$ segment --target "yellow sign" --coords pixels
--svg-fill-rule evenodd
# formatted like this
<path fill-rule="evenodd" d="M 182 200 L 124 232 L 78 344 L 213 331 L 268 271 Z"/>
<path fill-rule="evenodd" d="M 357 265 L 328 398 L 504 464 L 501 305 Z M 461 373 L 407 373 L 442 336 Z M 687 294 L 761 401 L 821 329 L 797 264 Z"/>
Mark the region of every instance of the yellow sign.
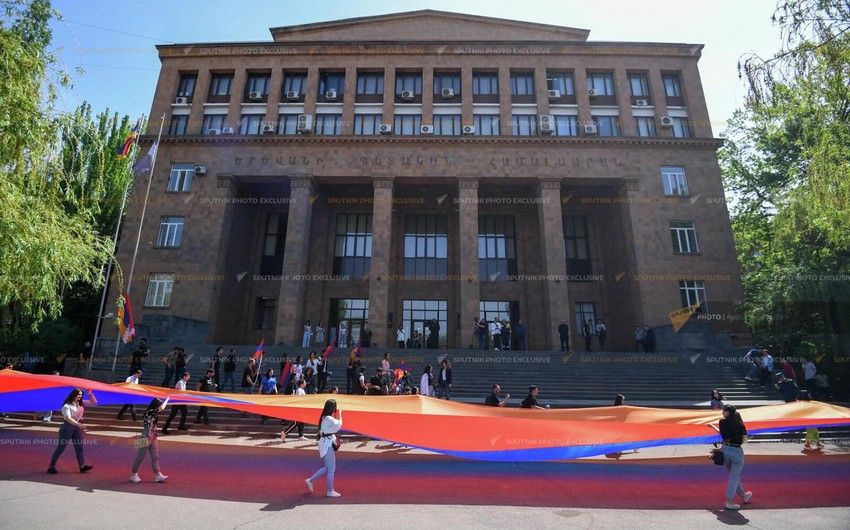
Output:
<path fill-rule="evenodd" d="M 674 333 L 676 333 L 680 330 L 699 307 L 700 303 L 695 304 L 669 313 L 669 317 L 673 328 Z"/>

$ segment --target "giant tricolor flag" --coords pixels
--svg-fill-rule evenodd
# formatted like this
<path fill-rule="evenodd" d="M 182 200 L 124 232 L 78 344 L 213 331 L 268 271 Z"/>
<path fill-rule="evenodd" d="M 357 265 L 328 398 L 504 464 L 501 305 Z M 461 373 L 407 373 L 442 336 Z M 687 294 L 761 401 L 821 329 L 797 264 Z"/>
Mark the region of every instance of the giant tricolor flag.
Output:
<path fill-rule="evenodd" d="M 120 333 L 122 342 L 126 344 L 132 341 L 136 333 L 129 295 L 127 292 L 121 294 L 116 302 L 116 324 Z"/>
<path fill-rule="evenodd" d="M 132 149 L 132 146 L 136 139 L 140 131 L 142 119 L 138 119 L 136 123 L 130 131 L 127 137 L 123 143 L 116 152 L 117 158 L 122 159 L 127 157 L 130 153 Z"/>

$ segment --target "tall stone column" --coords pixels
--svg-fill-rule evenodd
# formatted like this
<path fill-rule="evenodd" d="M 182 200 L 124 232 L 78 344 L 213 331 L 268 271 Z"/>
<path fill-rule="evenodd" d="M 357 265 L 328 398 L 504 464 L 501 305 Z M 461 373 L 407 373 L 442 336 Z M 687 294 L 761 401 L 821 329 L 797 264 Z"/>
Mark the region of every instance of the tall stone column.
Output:
<path fill-rule="evenodd" d="M 462 349 L 473 341 L 473 318 L 479 314 L 480 288 L 478 246 L 478 194 L 479 182 L 477 178 L 467 177 L 461 177 L 458 181 L 458 219 L 459 235 L 458 239 L 459 257 L 459 302 L 457 310 L 460 315 L 461 330 L 456 346 Z"/>
<path fill-rule="evenodd" d="M 283 278 L 277 303 L 276 328 L 275 342 L 290 345 L 300 345 L 304 322 L 307 280 L 302 278 L 307 274 L 312 211 L 313 186 L 311 177 L 300 176 L 290 178 L 291 190 L 282 270 Z"/>
<path fill-rule="evenodd" d="M 539 183 L 539 193 L 540 201 L 538 213 L 543 271 L 542 293 L 543 297 L 545 330 L 530 330 L 534 333 L 543 331 L 546 335 L 546 346 L 550 349 L 556 349 L 559 345 L 558 327 L 564 318 L 571 323 L 566 272 L 565 246 L 563 228 L 561 194 L 561 179 L 541 179 Z"/>
<path fill-rule="evenodd" d="M 390 252 L 392 233 L 393 178 L 389 177 L 373 178 L 372 249 L 369 279 L 369 326 L 372 331 L 372 341 L 380 347 L 385 347 L 389 346 L 388 339 L 387 316 L 389 309 L 389 294 Z"/>
<path fill-rule="evenodd" d="M 245 68 L 240 68 L 235 71 L 232 81 L 228 111 L 227 123 L 234 128 L 238 135 L 241 125 L 242 106 L 247 75 Z"/>

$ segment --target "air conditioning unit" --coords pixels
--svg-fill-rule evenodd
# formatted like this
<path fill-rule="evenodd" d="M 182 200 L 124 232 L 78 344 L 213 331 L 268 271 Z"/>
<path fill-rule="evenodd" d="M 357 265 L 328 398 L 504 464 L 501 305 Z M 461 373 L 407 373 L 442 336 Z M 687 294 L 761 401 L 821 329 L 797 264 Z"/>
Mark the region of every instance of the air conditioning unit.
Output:
<path fill-rule="evenodd" d="M 312 132 L 313 126 L 313 114 L 301 114 L 298 115 L 296 127 L 297 132 L 307 134 Z"/>
<path fill-rule="evenodd" d="M 434 126 L 432 125 L 421 125 L 420 130 L 420 134 L 423 135 L 432 135 L 434 132 Z"/>
<path fill-rule="evenodd" d="M 588 91 L 588 95 L 589 97 L 593 97 L 597 96 L 597 92 L 595 89 L 591 88 L 589 88 Z"/>
<path fill-rule="evenodd" d="M 554 115 L 541 115 L 539 118 L 539 130 L 540 134 L 552 134 L 555 129 Z"/>
<path fill-rule="evenodd" d="M 414 99 L 415 95 L 413 91 L 409 90 L 403 90 L 400 96 L 402 100 L 407 101 L 411 101 Z"/>
<path fill-rule="evenodd" d="M 649 106 L 649 100 L 645 99 L 636 99 L 635 101 L 635 105 L 638 106 Z"/>
<path fill-rule="evenodd" d="M 206 166 L 202 165 L 195 165 L 194 169 L 194 173 L 198 175 L 204 175 L 208 172 Z"/>
<path fill-rule="evenodd" d="M 381 124 L 379 128 L 379 130 L 380 134 L 384 134 L 384 135 L 393 133 L 392 132 L 392 125 L 390 124 Z"/>
<path fill-rule="evenodd" d="M 174 103 L 178 105 L 187 105 L 188 103 L 188 98 L 186 97 L 176 97 Z"/>
<path fill-rule="evenodd" d="M 291 91 L 286 91 L 285 95 L 285 99 L 288 100 L 297 100 L 301 97 L 298 91 L 294 91 L 290 90 Z"/>
<path fill-rule="evenodd" d="M 337 91 L 332 89 L 327 91 L 326 91 L 324 95 L 326 100 L 330 101 L 338 99 L 337 98 Z"/>
<path fill-rule="evenodd" d="M 270 123 L 267 123 L 263 125 L 262 129 L 262 133 L 265 134 L 274 134 L 276 131 L 275 125 Z"/>
<path fill-rule="evenodd" d="M 476 133 L 474 125 L 465 125 L 463 126 L 462 127 L 462 134 L 465 135 L 473 135 Z"/>
<path fill-rule="evenodd" d="M 664 116 L 660 118 L 660 124 L 661 128 L 672 128 L 673 126 L 673 120 L 674 119 L 669 116 Z"/>
<path fill-rule="evenodd" d="M 262 98 L 262 93 L 258 91 L 253 91 L 249 92 L 249 99 L 254 100 L 261 100 Z"/>
<path fill-rule="evenodd" d="M 209 135 L 218 135 L 220 134 L 220 130 L 218 129 L 208 129 L 206 134 Z"/>
<path fill-rule="evenodd" d="M 561 90 L 556 90 L 552 89 L 554 90 L 548 90 L 548 98 L 551 99 L 557 99 L 561 97 L 562 95 L 560 91 Z"/>
<path fill-rule="evenodd" d="M 589 136 L 597 135 L 597 126 L 594 124 L 587 124 L 583 125 L 582 130 L 584 135 Z"/>
<path fill-rule="evenodd" d="M 235 134 L 235 129 L 232 127 L 223 127 L 221 131 L 221 134 L 230 135 Z"/>
<path fill-rule="evenodd" d="M 451 88 L 443 88 L 441 91 L 441 97 L 444 98 L 451 98 L 455 96 L 454 90 Z"/>

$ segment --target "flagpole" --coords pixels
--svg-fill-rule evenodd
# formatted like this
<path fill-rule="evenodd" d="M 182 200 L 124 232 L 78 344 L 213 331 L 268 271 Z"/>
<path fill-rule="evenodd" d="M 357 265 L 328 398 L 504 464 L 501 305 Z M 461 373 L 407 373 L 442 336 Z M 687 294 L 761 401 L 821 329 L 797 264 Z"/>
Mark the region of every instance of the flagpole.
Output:
<path fill-rule="evenodd" d="M 97 346 L 97 342 L 103 319 L 103 313 L 109 286 L 114 257 L 117 248 L 120 229 L 129 190 L 133 180 L 132 176 L 128 180 L 123 191 L 122 199 L 113 239 L 112 253 L 110 255 L 107 266 L 106 279 L 99 308 L 97 321 L 91 348 L 90 357 L 87 369 L 91 370 L 94 356 Z M 139 134 L 135 141 L 135 146 L 138 147 Z M 132 175 L 132 163 L 128 169 Z M 144 114 L 141 119 L 140 123 L 144 122 Z"/>
<path fill-rule="evenodd" d="M 154 170 L 158 152 L 158 149 L 153 153 L 147 186 L 138 228 L 136 241 L 132 258 L 129 275 L 125 292 L 129 295 L 132 284 L 136 260 L 140 243 L 140 241 L 152 180 Z M 119 331 L 115 348 L 113 360 L 112 370 L 113 374 L 115 371 L 121 340 Z M 161 115 L 161 122 L 156 142 L 159 143 L 162 133 L 164 124 L 165 114 Z"/>

